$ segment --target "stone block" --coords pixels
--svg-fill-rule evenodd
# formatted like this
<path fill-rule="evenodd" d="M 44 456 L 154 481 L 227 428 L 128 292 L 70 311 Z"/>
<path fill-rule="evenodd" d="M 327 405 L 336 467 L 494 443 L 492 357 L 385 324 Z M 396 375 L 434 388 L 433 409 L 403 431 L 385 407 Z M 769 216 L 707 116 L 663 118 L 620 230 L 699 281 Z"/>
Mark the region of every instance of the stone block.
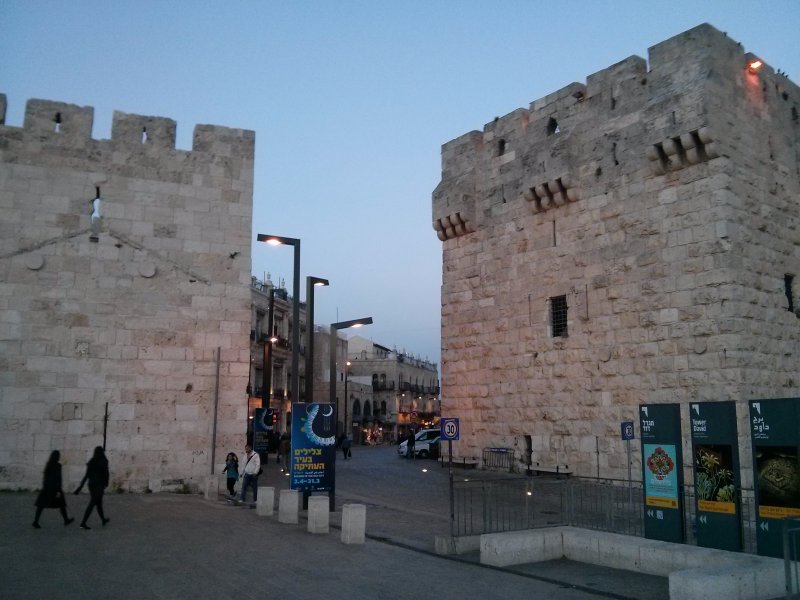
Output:
<path fill-rule="evenodd" d="M 279 496 L 279 522 L 284 523 L 297 524 L 299 521 L 299 499 L 300 495 L 297 490 L 281 490 Z"/>
<path fill-rule="evenodd" d="M 258 516 L 273 516 L 274 512 L 275 488 L 271 486 L 260 486 L 258 489 L 258 497 L 256 505 L 256 512 Z"/>
<path fill-rule="evenodd" d="M 344 504 L 342 508 L 342 516 L 341 539 L 342 543 L 347 544 L 365 544 L 366 510 L 366 505 L 360 504 Z"/>
<path fill-rule="evenodd" d="M 330 511 L 329 513 L 330 499 L 326 496 L 310 496 L 308 506 L 308 512 L 307 529 L 309 533 L 316 534 L 325 534 L 329 532 Z"/>

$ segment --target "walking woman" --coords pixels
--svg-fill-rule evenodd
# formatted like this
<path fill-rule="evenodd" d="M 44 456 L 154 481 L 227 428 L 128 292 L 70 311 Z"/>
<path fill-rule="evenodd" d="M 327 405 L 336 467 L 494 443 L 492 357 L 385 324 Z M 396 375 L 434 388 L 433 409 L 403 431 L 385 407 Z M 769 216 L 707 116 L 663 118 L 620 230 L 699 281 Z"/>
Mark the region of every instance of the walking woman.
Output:
<path fill-rule="evenodd" d="M 104 489 L 108 486 L 109 480 L 109 472 L 108 461 L 105 455 L 104 450 L 101 446 L 97 446 L 94 451 L 92 458 L 88 461 L 86 473 L 77 489 L 73 492 L 78 495 L 87 479 L 90 495 L 90 501 L 85 511 L 80 527 L 87 530 L 92 529 L 86 524 L 93 508 L 97 508 L 97 512 L 101 519 L 103 527 L 111 520 L 104 516 L 102 502 L 104 493 Z"/>
<path fill-rule="evenodd" d="M 62 466 L 60 463 L 60 452 L 56 450 L 51 453 L 44 470 L 43 485 L 35 503 L 36 509 L 35 518 L 32 526 L 37 529 L 41 528 L 39 521 L 41 514 L 45 508 L 58 508 L 66 526 L 73 522 L 74 518 L 69 518 L 67 514 L 65 498 L 62 488 Z"/>
<path fill-rule="evenodd" d="M 238 456 L 234 453 L 228 453 L 226 460 L 226 465 L 223 470 L 226 474 L 227 487 L 229 494 L 232 498 L 235 497 L 235 484 L 239 477 L 239 471 Z"/>

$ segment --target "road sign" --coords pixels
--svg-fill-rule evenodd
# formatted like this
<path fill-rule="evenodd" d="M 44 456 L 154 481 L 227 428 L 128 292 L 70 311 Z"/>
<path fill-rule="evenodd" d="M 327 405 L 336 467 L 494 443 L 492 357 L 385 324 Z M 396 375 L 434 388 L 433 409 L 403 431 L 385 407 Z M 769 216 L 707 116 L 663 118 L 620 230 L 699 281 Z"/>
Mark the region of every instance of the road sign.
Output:
<path fill-rule="evenodd" d="M 621 440 L 631 440 L 635 438 L 634 429 L 634 422 L 632 421 L 621 422 Z"/>
<path fill-rule="evenodd" d="M 458 418 L 441 418 L 440 422 L 441 438 L 449 441 L 459 440 L 460 427 Z"/>

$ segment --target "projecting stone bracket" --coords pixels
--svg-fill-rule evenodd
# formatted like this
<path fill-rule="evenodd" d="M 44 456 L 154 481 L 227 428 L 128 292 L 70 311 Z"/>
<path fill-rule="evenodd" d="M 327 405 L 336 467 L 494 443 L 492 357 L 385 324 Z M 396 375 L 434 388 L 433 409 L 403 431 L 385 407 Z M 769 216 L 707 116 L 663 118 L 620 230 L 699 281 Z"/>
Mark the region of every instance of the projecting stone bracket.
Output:
<path fill-rule="evenodd" d="M 438 219 L 433 220 L 433 228 L 436 230 L 438 238 L 443 241 L 461 236 L 474 231 L 470 224 L 468 219 L 464 218 L 461 212 L 457 212 Z"/>
<path fill-rule="evenodd" d="M 530 204 L 534 213 L 538 213 L 544 211 L 567 204 L 569 202 L 577 202 L 580 198 L 580 190 L 576 187 L 575 183 L 569 175 L 564 175 L 552 180 L 542 182 L 524 191 L 523 196 Z"/>
<path fill-rule="evenodd" d="M 705 126 L 673 138 L 669 138 L 663 141 L 647 147 L 646 154 L 652 165 L 655 173 L 660 175 L 670 171 L 674 171 L 715 158 L 719 156 L 719 149 L 710 127 Z"/>

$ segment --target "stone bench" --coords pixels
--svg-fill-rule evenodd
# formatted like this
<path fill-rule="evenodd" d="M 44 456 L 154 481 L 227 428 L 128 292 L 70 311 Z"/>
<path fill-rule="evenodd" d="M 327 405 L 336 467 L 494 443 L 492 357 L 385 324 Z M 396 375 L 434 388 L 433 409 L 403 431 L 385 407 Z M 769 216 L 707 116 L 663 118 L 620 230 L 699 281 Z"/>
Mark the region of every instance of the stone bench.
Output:
<path fill-rule="evenodd" d="M 570 527 L 556 527 L 531 530 L 480 535 L 480 563 L 494 566 L 506 566 L 566 558 L 570 560 L 618 569 L 640 572 L 668 578 L 670 599 L 702 598 L 712 600 L 746 599 L 765 600 L 782 596 L 785 592 L 785 573 L 783 560 L 719 550 Z"/>

